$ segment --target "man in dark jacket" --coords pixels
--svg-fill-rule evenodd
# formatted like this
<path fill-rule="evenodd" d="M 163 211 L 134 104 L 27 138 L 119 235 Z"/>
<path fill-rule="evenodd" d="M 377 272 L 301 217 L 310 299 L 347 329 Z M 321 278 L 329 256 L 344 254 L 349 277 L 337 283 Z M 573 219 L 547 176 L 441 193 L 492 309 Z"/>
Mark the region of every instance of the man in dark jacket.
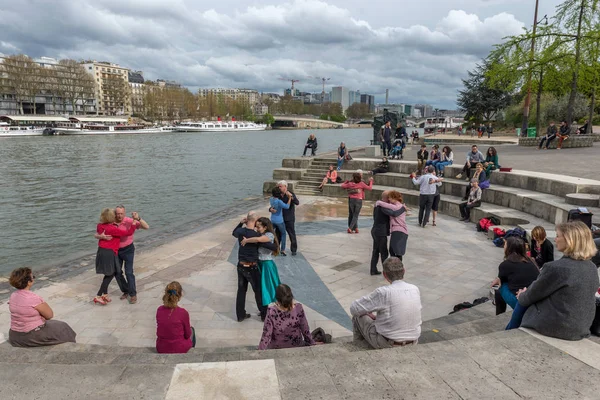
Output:
<path fill-rule="evenodd" d="M 245 305 L 248 283 L 250 283 L 255 294 L 255 300 L 261 315 L 261 321 L 265 319 L 267 307 L 262 305 L 261 273 L 258 267 L 259 248 L 259 244 L 255 243 L 247 243 L 244 245 L 240 244 L 244 238 L 258 237 L 262 235 L 254 230 L 257 217 L 256 213 L 250 212 L 236 227 L 231 234 L 238 239 L 239 244 L 237 269 L 238 281 L 238 285 L 236 301 L 236 312 L 238 323 L 252 316 L 245 311 Z M 276 243 L 260 243 L 261 246 L 273 251 L 277 249 Z"/>
<path fill-rule="evenodd" d="M 387 244 L 387 238 L 390 234 L 390 216 L 395 217 L 401 214 L 406 209 L 397 210 L 393 210 L 377 206 L 373 210 L 373 220 L 374 220 L 371 232 L 373 240 L 373 245 L 370 272 L 371 275 L 378 275 L 382 273 L 377 268 L 378 260 L 380 256 L 382 264 L 389 255 Z M 388 202 L 388 191 L 384 191 L 381 198 L 383 202 Z"/>
<path fill-rule="evenodd" d="M 557 129 L 553 121 L 551 121 L 549 126 L 548 126 L 546 135 L 542 137 L 542 138 L 539 144 L 538 149 L 543 149 L 541 148 L 547 149 L 551 142 L 556 138 L 557 134 Z"/>

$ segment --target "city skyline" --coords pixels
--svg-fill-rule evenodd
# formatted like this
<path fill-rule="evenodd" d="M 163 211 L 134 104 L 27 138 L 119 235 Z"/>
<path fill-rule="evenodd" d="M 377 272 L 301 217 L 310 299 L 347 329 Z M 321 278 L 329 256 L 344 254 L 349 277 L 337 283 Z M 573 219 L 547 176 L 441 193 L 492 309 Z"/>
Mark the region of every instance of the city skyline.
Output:
<path fill-rule="evenodd" d="M 322 91 L 321 81 L 315 77 L 329 77 L 326 92 L 335 86 L 343 86 L 374 95 L 377 103 L 384 103 L 385 89 L 390 88 L 390 102 L 434 104 L 441 108 L 455 109 L 456 95 L 468 70 L 505 36 L 518 33 L 532 22 L 533 7 L 516 1 L 463 0 L 454 4 L 431 0 L 419 3 L 422 9 L 426 2 L 434 12 L 424 19 L 413 5 L 407 5 L 397 22 L 388 15 L 373 10 L 386 8 L 383 1 L 373 1 L 368 9 L 357 2 L 299 0 L 275 4 L 250 4 L 228 0 L 208 8 L 182 0 L 170 2 L 129 0 L 117 1 L 111 0 L 41 3 L 34 8 L 23 2 L 0 1 L 0 9 L 6 17 L 0 23 L 4 36 L 0 42 L 0 52 L 6 55 L 22 53 L 35 57 L 107 60 L 134 70 L 142 70 L 146 79 L 172 79 L 193 90 L 210 87 L 253 88 L 259 91 L 280 93 L 286 87 L 280 79 L 299 79 L 295 86 L 302 91 L 317 93 Z M 551 13 L 558 0 L 543 5 L 542 13 Z M 39 29 L 28 29 L 33 24 Z"/>

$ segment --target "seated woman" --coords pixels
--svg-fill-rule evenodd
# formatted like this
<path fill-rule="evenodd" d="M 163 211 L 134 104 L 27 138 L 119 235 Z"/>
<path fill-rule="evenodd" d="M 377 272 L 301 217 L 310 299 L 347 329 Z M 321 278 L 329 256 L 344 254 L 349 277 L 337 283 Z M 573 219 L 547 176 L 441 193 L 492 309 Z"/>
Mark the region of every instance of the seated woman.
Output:
<path fill-rule="evenodd" d="M 269 305 L 264 323 L 263 332 L 258 348 L 259 350 L 272 349 L 277 349 L 308 346 L 316 344 L 312 337 L 302 305 L 294 300 L 292 292 L 288 285 L 280 284 L 276 289 L 276 302 Z"/>
<path fill-rule="evenodd" d="M 486 176 L 490 177 L 489 176 L 491 172 L 492 171 L 500 168 L 500 166 L 498 162 L 498 157 L 496 149 L 493 147 L 489 147 L 486 154 L 486 158 L 484 164 L 483 162 L 483 166 L 485 169 Z"/>
<path fill-rule="evenodd" d="M 517 301 L 516 293 L 519 289 L 529 286 L 532 282 L 536 280 L 539 274 L 539 269 L 526 254 L 526 244 L 521 238 L 515 237 L 510 237 L 505 240 L 504 251 L 504 256 L 505 260 L 499 265 L 498 277 L 492 281 L 491 287 L 498 286 L 499 288 L 495 290 L 496 315 L 506 312 L 507 304 L 514 309 Z"/>
<path fill-rule="evenodd" d="M 304 149 L 303 156 L 306 156 L 307 149 L 311 148 L 311 155 L 315 157 L 317 147 L 318 145 L 316 137 L 314 134 L 310 134 L 308 138 Z"/>
<path fill-rule="evenodd" d="M 554 261 L 554 247 L 552 243 L 546 238 L 546 232 L 544 228 L 540 226 L 537 226 L 532 229 L 531 236 L 532 238 L 530 248 L 531 256 L 535 261 L 537 265 L 540 269 L 548 262 Z"/>
<path fill-rule="evenodd" d="M 9 307 L 11 322 L 8 341 L 13 347 L 33 347 L 54 345 L 69 342 L 76 343 L 76 334 L 68 324 L 61 321 L 53 320 L 53 311 L 47 303 L 39 296 L 31 291 L 35 277 L 30 268 L 19 268 L 12 271 L 9 280 L 10 285 L 17 289 L 9 298 Z"/>
<path fill-rule="evenodd" d="M 580 340 L 590 335 L 590 327 L 594 319 L 596 310 L 595 295 L 600 285 L 596 266 L 590 260 L 597 252 L 590 229 L 581 220 L 557 225 L 555 242 L 557 249 L 563 253 L 563 258 L 544 265 L 537 280 L 528 287 L 520 289 L 517 293 L 517 303 L 509 323 L 506 329 L 514 329 L 521 326 L 535 330 L 540 334 L 565 340 Z"/>
<path fill-rule="evenodd" d="M 158 307 L 156 314 L 157 332 L 156 348 L 158 353 L 187 353 L 191 347 L 195 347 L 196 343 L 195 330 L 190 324 L 190 318 L 188 313 L 185 309 L 177 306 L 182 297 L 182 287 L 178 282 L 174 281 L 167 285 L 162 299 L 164 304 Z"/>
<path fill-rule="evenodd" d="M 440 155 L 440 160 L 436 165 L 437 175 L 441 177 L 445 176 L 444 175 L 444 170 L 446 166 L 454 164 L 453 163 L 453 154 L 452 149 L 448 146 L 444 146 Z"/>
<path fill-rule="evenodd" d="M 471 180 L 477 180 L 478 184 L 479 187 L 483 181 L 484 182 L 487 178 L 486 174 L 483 168 L 483 164 L 481 163 L 477 163 L 476 165 L 476 169 Z M 467 199 L 471 190 L 472 185 L 467 185 L 465 190 L 465 194 L 463 198 L 463 201 Z"/>
<path fill-rule="evenodd" d="M 471 179 L 471 189 L 467 198 L 465 202 L 459 204 L 459 208 L 461 216 L 460 221 L 470 222 L 470 217 L 471 209 L 477 207 L 481 206 L 481 194 L 482 192 L 476 179 Z"/>
<path fill-rule="evenodd" d="M 387 173 L 389 170 L 389 163 L 388 158 L 384 156 L 382 159 L 382 161 L 376 168 L 371 171 L 372 175 L 375 175 L 379 173 Z"/>
<path fill-rule="evenodd" d="M 429 156 L 430 156 L 430 159 L 426 161 L 426 166 L 433 165 L 435 169 L 437 169 L 436 165 L 440 162 L 440 158 L 439 145 L 435 144 L 433 146 Z"/>
<path fill-rule="evenodd" d="M 334 165 L 330 165 L 329 169 L 321 184 L 318 189 L 321 190 L 325 184 L 335 184 L 337 181 L 338 177 L 337 172 Z"/>

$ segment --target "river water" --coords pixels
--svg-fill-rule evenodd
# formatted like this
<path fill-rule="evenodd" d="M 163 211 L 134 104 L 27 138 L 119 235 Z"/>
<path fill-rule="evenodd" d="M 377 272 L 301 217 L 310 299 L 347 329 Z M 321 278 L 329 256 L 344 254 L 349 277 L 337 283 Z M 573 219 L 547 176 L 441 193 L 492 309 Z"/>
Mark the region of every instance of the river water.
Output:
<path fill-rule="evenodd" d="M 12 269 L 23 266 L 48 266 L 95 251 L 98 245 L 93 236 L 101 208 L 125 204 L 128 214 L 135 209 L 151 225 L 151 232 L 141 232 L 135 237 L 142 237 L 193 219 L 248 197 L 262 196 L 262 182 L 272 178 L 272 170 L 280 166 L 284 157 L 300 156 L 309 133 L 317 134 L 320 153 L 335 150 L 342 140 L 350 147 L 367 145 L 372 137 L 372 129 L 345 129 L 341 130 L 282 130 L 236 133 L 164 133 L 158 134 L 0 138 L 0 220 L 4 221 L 0 234 L 0 274 L 4 275 Z"/>

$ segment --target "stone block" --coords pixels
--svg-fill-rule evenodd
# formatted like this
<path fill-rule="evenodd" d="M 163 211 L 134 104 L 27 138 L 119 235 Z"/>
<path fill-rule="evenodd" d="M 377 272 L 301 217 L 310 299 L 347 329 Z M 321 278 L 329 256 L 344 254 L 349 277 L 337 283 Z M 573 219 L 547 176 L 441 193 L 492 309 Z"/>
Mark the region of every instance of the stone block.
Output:
<path fill-rule="evenodd" d="M 301 180 L 305 173 L 306 173 L 306 169 L 292 168 L 278 168 L 273 171 L 273 179 L 279 181 L 277 180 L 296 181 Z"/>
<path fill-rule="evenodd" d="M 566 195 L 566 203 L 578 206 L 589 207 L 596 207 L 600 206 L 600 195 L 579 193 L 571 193 Z"/>
<path fill-rule="evenodd" d="M 278 185 L 276 184 L 280 181 L 278 180 L 268 180 L 270 181 L 265 181 L 263 184 L 263 193 L 271 193 L 272 189 Z M 296 181 L 287 180 L 288 185 L 288 189 L 293 192 L 295 192 L 298 182 Z"/>
<path fill-rule="evenodd" d="M 366 146 L 365 151 L 365 156 L 368 157 L 381 157 L 382 153 L 381 152 L 381 148 L 382 147 L 373 145 L 374 146 Z"/>
<path fill-rule="evenodd" d="M 282 160 L 282 167 L 285 168 L 289 168 L 306 169 L 310 166 L 312 159 L 313 158 L 305 157 L 296 157 L 294 158 L 286 158 Z"/>
<path fill-rule="evenodd" d="M 563 142 L 562 147 L 564 149 L 568 148 L 589 147 L 593 147 L 594 138 L 590 135 L 571 135 L 568 139 Z M 538 138 L 519 138 L 519 146 L 535 147 L 539 145 L 541 138 L 537 137 Z M 551 149 L 555 149 L 558 143 L 558 139 L 554 139 L 548 148 Z"/>

